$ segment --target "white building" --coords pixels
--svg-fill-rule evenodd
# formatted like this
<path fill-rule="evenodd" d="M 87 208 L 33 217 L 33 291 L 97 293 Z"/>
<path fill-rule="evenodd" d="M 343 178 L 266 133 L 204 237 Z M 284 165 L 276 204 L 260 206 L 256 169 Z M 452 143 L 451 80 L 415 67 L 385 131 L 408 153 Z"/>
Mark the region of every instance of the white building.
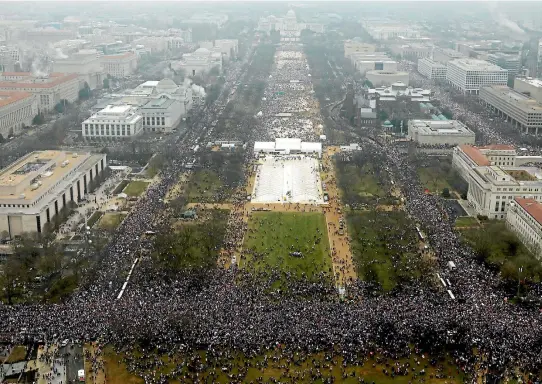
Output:
<path fill-rule="evenodd" d="M 135 38 L 131 43 L 132 47 L 138 48 L 136 47 L 142 46 L 151 54 L 157 54 L 163 52 L 168 49 L 169 41 L 170 38 L 165 36 L 144 36 L 146 37 Z"/>
<path fill-rule="evenodd" d="M 38 114 L 38 108 L 36 96 L 27 92 L 22 92 L 0 91 L 0 133 L 4 139 L 11 135 L 20 133 L 23 127 L 32 125 L 33 118 Z"/>
<path fill-rule="evenodd" d="M 50 73 L 47 77 L 34 77 L 31 73 L 23 72 L 4 72 L 0 74 L 0 90 L 5 91 L 14 91 L 27 92 L 36 96 L 39 110 L 45 112 L 51 111 L 61 100 L 65 100 L 70 103 L 74 102 L 78 99 L 80 86 L 78 75 L 76 74 Z"/>
<path fill-rule="evenodd" d="M 367 71 L 365 75 L 367 80 L 371 82 L 375 87 L 384 86 L 391 86 L 391 84 L 400 82 L 408 85 L 409 81 L 409 76 L 408 72 L 397 71 L 385 70 L 371 70 Z"/>
<path fill-rule="evenodd" d="M 540 129 L 542 129 L 542 105 L 535 100 L 506 86 L 494 86 L 481 87 L 479 95 L 482 101 L 497 114 L 513 124 L 517 128 L 525 133 L 534 134 L 538 134 Z"/>
<path fill-rule="evenodd" d="M 414 25 L 410 24 L 402 24 L 389 20 L 363 20 L 362 25 L 372 38 L 376 40 L 383 40 L 381 41 L 394 40 L 404 38 L 412 38 L 416 39 L 422 37 L 421 33 L 421 29 Z"/>
<path fill-rule="evenodd" d="M 380 102 L 386 102 L 395 101 L 399 98 L 407 99 L 413 102 L 429 102 L 431 99 L 432 91 L 428 89 L 416 88 L 410 87 L 400 81 L 392 84 L 390 87 L 379 87 L 368 90 L 369 99 L 374 99 L 378 93 Z"/>
<path fill-rule="evenodd" d="M 180 122 L 182 117 L 186 113 L 183 113 L 182 104 L 177 100 L 166 97 L 158 97 L 150 100 L 140 108 L 140 112 L 143 118 L 143 127 L 145 131 L 154 132 L 171 132 L 173 128 L 176 128 Z"/>
<path fill-rule="evenodd" d="M 542 79 L 538 79 L 529 77 L 525 78 L 514 78 L 514 89 L 518 92 L 523 93 L 538 101 L 540 103 L 542 103 Z"/>
<path fill-rule="evenodd" d="M 399 55 L 402 58 L 417 58 L 419 59 L 429 57 L 432 55 L 433 48 L 431 46 L 423 44 L 402 44 L 398 45 L 392 45 L 391 50 L 395 55 Z"/>
<path fill-rule="evenodd" d="M 100 61 L 97 55 L 97 51 L 93 49 L 88 50 L 82 50 L 75 53 L 65 59 L 56 59 L 53 63 L 53 68 L 55 72 L 66 73 L 73 73 L 79 75 L 80 84 L 80 88 L 83 88 L 84 84 L 87 83 L 91 90 L 102 87 L 103 83 L 104 75 Z"/>
<path fill-rule="evenodd" d="M 524 167 L 518 165 L 525 162 L 542 162 L 542 157 L 529 157 L 525 159 L 521 156 L 517 156 L 515 149 L 511 146 L 503 145 L 494 145 L 482 147 L 478 147 L 467 145 L 461 145 L 454 148 L 452 164 L 469 185 L 467 197 L 470 204 L 479 215 L 484 215 L 491 219 L 504 219 L 511 201 L 518 197 L 531 197 L 537 200 L 542 200 L 542 171 L 536 167 Z"/>
<path fill-rule="evenodd" d="M 84 138 L 88 138 L 95 139 L 99 138 L 114 139 L 124 139 L 132 137 L 142 133 L 143 129 L 143 118 L 138 108 L 126 105 L 116 106 L 110 105 L 90 117 L 82 123 L 82 134 Z"/>
<path fill-rule="evenodd" d="M 283 18 L 273 16 L 263 17 L 259 19 L 257 30 L 269 33 L 272 31 L 276 31 L 280 32 L 281 37 L 291 38 L 297 40 L 300 35 L 302 30 L 307 29 L 317 33 L 323 33 L 324 29 L 323 24 L 313 23 L 298 23 L 296 14 L 293 10 L 289 10 Z"/>
<path fill-rule="evenodd" d="M 273 142 L 254 142 L 254 153 L 257 158 L 261 154 L 291 155 L 289 154 L 314 154 L 321 158 L 322 150 L 322 143 L 318 142 L 302 142 L 301 139 L 291 138 L 278 138 Z"/>
<path fill-rule="evenodd" d="M 446 64 L 447 62 L 452 60 L 465 58 L 464 54 L 458 51 L 452 49 L 446 48 L 434 47 L 432 55 L 432 59 L 436 62 L 443 63 L 441 64 Z"/>
<path fill-rule="evenodd" d="M 203 75 L 209 72 L 211 69 L 216 68 L 222 73 L 222 54 L 219 52 L 212 52 L 208 49 L 204 48 L 199 48 L 191 54 L 183 54 L 182 60 L 177 63 L 174 69 L 181 69 L 185 71 L 186 76 L 192 77 L 198 75 Z"/>
<path fill-rule="evenodd" d="M 382 52 L 366 53 L 356 52 L 358 53 L 350 53 L 350 60 L 355 69 L 363 75 L 365 75 L 367 71 L 373 70 L 377 70 L 396 71 L 398 67 L 397 66 L 397 62 L 389 58 L 387 54 Z"/>
<path fill-rule="evenodd" d="M 439 121 L 441 120 L 408 120 L 408 135 L 409 139 L 421 145 L 428 145 L 432 146 L 439 145 L 443 145 L 452 146 L 466 144 L 474 144 L 475 140 L 475 133 L 472 131 L 465 125 L 459 121 L 455 120 Z"/>
<path fill-rule="evenodd" d="M 361 53 L 365 54 L 370 53 L 374 53 L 376 50 L 376 46 L 372 44 L 365 43 L 355 40 L 345 40 L 343 44 L 344 48 L 344 54 L 345 58 L 350 58 L 351 54 L 356 53 Z"/>
<path fill-rule="evenodd" d="M 532 198 L 515 198 L 510 204 L 507 215 L 506 220 L 507 227 L 514 232 L 526 247 L 540 259 L 542 258 L 542 205 L 540 201 Z"/>
<path fill-rule="evenodd" d="M 214 41 L 214 48 L 218 51 L 225 55 L 226 60 L 230 60 L 236 58 L 238 55 L 238 39 L 219 39 Z"/>
<path fill-rule="evenodd" d="M 113 77 L 122 78 L 131 75 L 136 72 L 137 66 L 137 55 L 131 52 L 125 52 L 125 53 L 113 55 L 104 55 L 100 57 L 100 60 L 103 72 Z"/>
<path fill-rule="evenodd" d="M 486 61 L 474 59 L 457 59 L 447 62 L 447 81 L 457 89 L 465 93 L 471 93 L 478 94 L 480 87 L 493 84 L 498 85 L 506 85 L 508 80 L 508 71 Z"/>
<path fill-rule="evenodd" d="M 107 165 L 105 154 L 76 153 L 47 150 L 30 153 L 7 167 L 0 172 L 0 232 L 6 232 L 10 238 L 26 232 L 42 232 L 46 224 L 51 222 L 61 209 L 71 201 L 76 202 L 85 197 L 88 192 L 88 185 L 96 176 L 101 174 Z"/>
<path fill-rule="evenodd" d="M 521 59 L 520 55 L 506 54 L 499 52 L 492 54 L 487 55 L 487 61 L 500 67 L 507 70 L 510 75 L 515 75 L 519 73 L 521 68 Z"/>
<path fill-rule="evenodd" d="M 425 77 L 432 80 L 446 80 L 447 69 L 446 65 L 445 65 L 430 58 L 423 58 L 418 60 L 417 69 L 420 74 Z"/>

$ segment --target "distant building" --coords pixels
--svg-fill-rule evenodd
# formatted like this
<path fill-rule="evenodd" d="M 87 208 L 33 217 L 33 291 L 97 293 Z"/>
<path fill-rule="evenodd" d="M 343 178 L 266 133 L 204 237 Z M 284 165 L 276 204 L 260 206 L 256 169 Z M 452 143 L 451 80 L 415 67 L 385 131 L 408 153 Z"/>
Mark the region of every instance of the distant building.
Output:
<path fill-rule="evenodd" d="M 181 61 L 174 65 L 174 69 L 181 69 L 185 71 L 186 76 L 192 77 L 198 75 L 202 75 L 214 68 L 218 69 L 219 73 L 222 73 L 222 67 L 223 63 L 222 58 L 222 53 L 218 52 L 212 52 L 208 49 L 204 48 L 200 48 L 190 54 L 183 54 Z"/>
<path fill-rule="evenodd" d="M 402 44 L 398 45 L 392 45 L 391 50 L 395 55 L 399 55 L 402 58 L 419 59 L 429 57 L 433 54 L 432 53 L 433 47 L 423 44 Z"/>
<path fill-rule="evenodd" d="M 322 143 L 318 142 L 302 142 L 301 139 L 291 138 L 278 138 L 273 142 L 254 142 L 254 153 L 257 157 L 261 154 L 282 154 L 286 155 L 293 154 L 315 154 L 321 157 L 322 153 Z"/>
<path fill-rule="evenodd" d="M 344 48 L 344 55 L 346 58 L 350 58 L 351 54 L 356 53 L 374 53 L 376 50 L 376 46 L 372 44 L 364 43 L 359 41 L 353 40 L 345 40 L 343 44 Z"/>
<path fill-rule="evenodd" d="M 293 10 L 289 10 L 283 18 L 273 16 L 273 15 L 266 17 L 260 17 L 257 28 L 258 31 L 264 31 L 269 34 L 273 31 L 278 31 L 282 37 L 298 39 L 302 30 L 307 29 L 317 33 L 324 33 L 324 28 L 323 24 L 315 23 L 298 23 L 296 14 Z"/>
<path fill-rule="evenodd" d="M 88 192 L 88 185 L 95 178 L 107 167 L 105 154 L 76 153 L 49 150 L 33 152 L 19 159 L 0 172 L 0 232 L 7 232 L 9 239 L 27 232 L 43 232 L 45 225 L 51 222 L 63 207 L 67 206 L 70 201 L 77 202 L 84 198 Z"/>
<path fill-rule="evenodd" d="M 358 53 L 350 53 L 350 60 L 355 70 L 359 72 L 364 76 L 368 71 L 375 70 L 396 71 L 398 67 L 397 62 L 391 59 L 387 54 L 382 52 L 366 53 L 356 52 Z"/>
<path fill-rule="evenodd" d="M 114 77 L 122 78 L 134 74 L 137 68 L 137 55 L 131 52 L 127 52 L 122 54 L 112 55 L 105 55 L 100 57 L 100 61 L 102 68 L 103 72 Z"/>
<path fill-rule="evenodd" d="M 20 133 L 25 126 L 31 126 L 33 119 L 38 113 L 38 106 L 36 96 L 27 92 L 0 91 L 0 133 L 4 139 L 11 135 L 16 135 Z"/>
<path fill-rule="evenodd" d="M 510 205 L 506 219 L 507 227 L 513 231 L 530 251 L 533 252 L 538 259 L 542 259 L 542 204 L 538 199 L 530 198 L 525 198 L 515 197 Z"/>
<path fill-rule="evenodd" d="M 452 49 L 446 48 L 435 47 L 432 54 L 432 58 L 435 62 L 445 64 L 450 61 L 452 60 L 466 58 L 465 54 L 462 53 L 458 51 Z"/>
<path fill-rule="evenodd" d="M 65 30 L 54 28 L 36 28 L 34 29 L 29 29 L 22 32 L 21 37 L 23 40 L 27 40 L 35 45 L 44 45 L 57 42 L 62 40 L 66 40 L 75 39 L 77 36 L 76 31 L 69 30 Z"/>
<path fill-rule="evenodd" d="M 92 49 L 88 50 L 81 50 L 64 59 L 56 59 L 53 63 L 53 68 L 55 72 L 66 73 L 76 73 L 79 77 L 81 89 L 85 83 L 93 90 L 102 87 L 105 76 L 96 50 Z"/>
<path fill-rule="evenodd" d="M 78 99 L 80 86 L 78 75 L 74 74 L 52 73 L 44 77 L 38 77 L 26 72 L 4 72 L 0 74 L 0 91 L 10 91 L 27 92 L 36 96 L 39 110 L 45 112 L 51 111 L 57 104 L 64 100 L 70 103 L 74 102 Z"/>
<path fill-rule="evenodd" d="M 487 57 L 487 61 L 500 67 L 508 71 L 509 75 L 513 76 L 519 73 L 521 68 L 521 57 L 518 55 L 506 54 L 498 52 L 499 53 L 489 54 Z"/>
<path fill-rule="evenodd" d="M 542 79 L 539 79 L 527 77 L 528 78 L 514 78 L 514 90 L 521 93 L 525 94 L 541 103 L 542 103 Z"/>
<path fill-rule="evenodd" d="M 408 85 L 409 81 L 409 76 L 408 72 L 397 71 L 385 70 L 371 70 L 366 72 L 366 79 L 372 83 L 375 87 L 384 86 L 391 86 L 392 84 L 400 82 L 404 84 Z"/>
<path fill-rule="evenodd" d="M 111 105 L 91 116 L 82 123 L 82 134 L 84 138 L 99 139 L 126 139 L 141 134 L 143 130 L 143 118 L 138 108 L 126 105 L 115 106 Z"/>
<path fill-rule="evenodd" d="M 500 116 L 506 119 L 522 132 L 533 134 L 538 134 L 540 128 L 542 131 L 542 105 L 537 101 L 506 86 L 495 85 L 480 88 L 480 100 L 484 102 L 487 107 L 489 107 Z"/>
<path fill-rule="evenodd" d="M 423 58 L 418 61 L 417 69 L 419 73 L 423 76 L 429 79 L 434 80 L 446 80 L 447 69 L 446 65 L 429 58 Z"/>
<path fill-rule="evenodd" d="M 504 145 L 494 145 L 479 147 L 468 145 L 461 145 L 454 148 L 452 164 L 469 185 L 467 197 L 468 201 L 478 214 L 486 216 L 491 219 L 504 219 L 510 206 L 510 202 L 515 198 L 520 197 L 524 198 L 531 197 L 536 200 L 542 200 L 542 171 L 537 167 L 519 166 L 524 163 L 542 162 L 542 157 L 530 157 L 518 156 L 513 146 Z"/>
<path fill-rule="evenodd" d="M 498 85 L 506 85 L 508 80 L 508 72 L 504 69 L 497 66 L 486 61 L 474 59 L 458 59 L 447 62 L 447 81 L 457 89 L 465 93 L 469 93 L 478 94 L 480 87 L 493 84 Z"/>
<path fill-rule="evenodd" d="M 465 125 L 459 121 L 455 120 L 442 121 L 438 120 L 408 120 L 408 137 L 413 141 L 421 145 L 429 145 L 433 146 L 438 145 L 443 145 L 452 146 L 466 144 L 474 144 L 475 140 L 475 133 L 472 131 Z"/>
<path fill-rule="evenodd" d="M 428 89 L 416 88 L 410 87 L 406 84 L 402 82 L 397 82 L 388 87 L 379 87 L 367 90 L 370 98 L 373 98 L 378 93 L 380 102 L 384 102 L 397 101 L 398 98 L 414 102 L 427 102 L 431 100 L 432 91 Z"/>

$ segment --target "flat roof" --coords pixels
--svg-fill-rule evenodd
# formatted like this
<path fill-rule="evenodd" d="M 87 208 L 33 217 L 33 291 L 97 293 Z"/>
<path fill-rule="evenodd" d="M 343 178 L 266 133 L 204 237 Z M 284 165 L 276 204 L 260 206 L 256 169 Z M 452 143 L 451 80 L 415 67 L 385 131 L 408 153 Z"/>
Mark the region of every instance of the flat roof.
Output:
<path fill-rule="evenodd" d="M 100 112 L 104 113 L 113 114 L 123 114 L 129 111 L 132 107 L 128 105 L 108 105 Z"/>
<path fill-rule="evenodd" d="M 515 81 L 521 81 L 535 87 L 542 87 L 542 79 L 533 78 L 529 77 L 525 78 L 517 78 L 516 76 Z"/>
<path fill-rule="evenodd" d="M 542 205 L 537 200 L 530 198 L 514 198 L 515 202 L 520 206 L 532 217 L 538 222 L 536 223 L 542 224 Z"/>
<path fill-rule="evenodd" d="M 487 93 L 497 98 L 503 102 L 515 105 L 518 108 L 525 112 L 530 113 L 536 112 L 538 113 L 542 113 L 542 105 L 536 100 L 514 90 L 504 85 L 494 85 L 490 86 L 485 86 L 480 88 L 480 98 L 484 99 L 484 94 Z"/>
<path fill-rule="evenodd" d="M 460 145 L 459 147 L 473 162 L 479 166 L 489 166 L 490 162 L 484 154 L 476 147 L 469 145 Z"/>
<path fill-rule="evenodd" d="M 27 92 L 7 91 L 0 91 L 0 107 L 3 107 L 21 100 L 32 97 L 32 94 Z"/>
<path fill-rule="evenodd" d="M 422 58 L 418 60 L 418 64 L 420 62 L 425 62 L 433 67 L 444 68 L 446 68 L 446 65 L 442 63 L 436 61 L 430 58 Z"/>
<path fill-rule="evenodd" d="M 19 159 L 7 167 L 0 171 L 0 200 L 19 200 L 32 201 L 37 195 L 41 195 L 45 191 L 47 191 L 61 179 L 92 157 L 92 155 L 88 153 L 81 154 L 73 152 L 68 152 L 53 150 L 33 152 Z"/>
<path fill-rule="evenodd" d="M 411 123 L 413 128 L 415 128 L 419 133 L 429 135 L 429 134 L 434 135 L 459 134 L 466 134 L 474 136 L 474 132 L 472 131 L 465 125 L 459 121 L 455 120 L 412 120 Z"/>
<path fill-rule="evenodd" d="M 2 76 L 19 76 L 25 78 L 15 81 L 10 81 L 8 80 L 0 81 L 0 88 L 50 88 L 60 84 L 74 79 L 78 79 L 79 74 L 72 74 L 52 73 L 46 78 L 37 78 L 31 74 L 19 73 L 3 73 Z"/>
<path fill-rule="evenodd" d="M 508 73 L 508 71 L 496 65 L 484 60 L 475 59 L 467 58 L 458 58 L 460 59 L 455 59 L 448 62 L 448 65 L 454 65 L 467 71 L 485 71 L 504 72 Z"/>

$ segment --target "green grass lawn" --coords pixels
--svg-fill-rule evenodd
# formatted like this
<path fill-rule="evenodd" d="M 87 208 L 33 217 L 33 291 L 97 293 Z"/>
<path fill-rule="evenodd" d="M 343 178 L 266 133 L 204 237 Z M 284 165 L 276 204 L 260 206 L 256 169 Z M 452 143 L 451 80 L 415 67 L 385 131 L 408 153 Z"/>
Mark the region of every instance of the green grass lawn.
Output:
<path fill-rule="evenodd" d="M 480 225 L 475 217 L 467 216 L 461 216 L 463 217 L 458 217 L 455 222 L 455 227 L 458 228 L 478 227 Z"/>
<path fill-rule="evenodd" d="M 446 179 L 446 175 L 441 168 L 435 167 L 425 167 L 423 168 L 418 168 L 417 171 L 421 183 L 423 187 L 428 189 L 431 193 L 440 195 L 444 188 L 448 188 L 451 192 L 453 189 L 450 185 Z"/>
<path fill-rule="evenodd" d="M 147 188 L 149 184 L 149 182 L 141 181 L 131 181 L 126 187 L 123 191 L 127 195 L 132 197 L 136 197 L 142 194 Z"/>
<path fill-rule="evenodd" d="M 104 212 L 99 211 L 95 211 L 89 218 L 86 225 L 92 228 L 95 223 L 102 217 L 103 213 Z"/>
<path fill-rule="evenodd" d="M 211 375 L 211 370 L 204 369 L 198 373 L 198 378 L 201 382 L 230 383 L 228 375 L 240 373 L 246 363 L 248 366 L 241 380 L 246 383 L 255 382 L 262 376 L 264 382 L 301 383 L 324 383 L 324 379 L 330 382 L 352 384 L 359 383 L 359 379 L 363 378 L 366 383 L 391 384 L 402 384 L 422 382 L 428 384 L 456 384 L 463 383 L 466 378 L 454 364 L 452 359 L 448 356 L 438 359 L 435 365 L 430 364 L 430 359 L 426 354 L 424 358 L 413 354 L 409 359 L 392 360 L 378 356 L 368 357 L 364 363 L 354 365 L 349 363 L 343 370 L 349 375 L 344 379 L 342 365 L 343 359 L 340 355 L 334 354 L 333 365 L 324 353 L 306 354 L 301 352 L 293 355 L 289 361 L 282 356 L 280 351 L 274 350 L 266 353 L 268 363 L 264 363 L 264 357 L 260 356 L 249 358 L 237 353 L 233 353 L 234 359 L 218 359 L 219 366 L 228 367 L 227 371 L 215 370 L 216 377 Z M 147 358 L 143 357 L 136 351 L 132 355 L 149 366 L 149 372 L 154 370 L 159 374 L 170 374 L 181 362 L 191 361 L 189 357 L 176 355 L 172 357 L 166 355 Z M 118 362 L 122 360 L 122 355 L 115 357 L 110 346 L 106 350 L 106 370 L 109 379 L 110 373 L 114 373 L 126 383 L 137 383 L 135 376 L 128 373 L 124 364 Z M 409 368 L 409 375 L 397 375 L 393 377 L 385 374 L 384 369 L 391 373 L 391 368 L 397 361 L 400 365 L 408 363 L 415 368 L 414 372 Z M 319 366 L 323 374 L 323 379 L 313 380 L 309 372 Z M 207 356 L 204 350 L 197 353 L 204 368 L 208 367 Z M 192 382 L 192 378 L 184 381 L 170 379 L 170 383 Z M 186 365 L 182 370 L 182 374 L 190 374 Z M 283 376 L 288 371 L 293 377 L 287 378 Z M 420 375 L 421 369 L 425 369 L 425 375 Z M 121 383 L 114 378 L 113 383 Z M 418 375 L 417 379 L 414 378 L 414 373 Z M 436 378 L 437 374 L 444 378 Z M 258 364 L 262 369 L 255 368 Z M 417 360 L 421 362 L 418 366 Z M 350 375 L 355 372 L 355 376 Z"/>
<path fill-rule="evenodd" d="M 347 215 L 352 243 L 353 258 L 357 268 L 358 277 L 366 281 L 371 281 L 379 284 L 385 293 L 393 289 L 401 282 L 421 277 L 424 266 L 417 247 L 418 242 L 415 227 L 403 211 L 378 212 L 372 211 L 370 212 L 354 212 Z"/>
<path fill-rule="evenodd" d="M 340 180 L 343 187 L 346 183 L 349 188 L 342 188 L 343 194 L 348 200 L 352 200 L 355 198 L 349 195 L 354 194 L 361 198 L 368 197 L 385 197 L 386 193 L 382 183 L 380 183 L 374 172 L 371 164 L 367 164 L 362 167 L 359 167 L 355 164 L 348 164 L 338 170 Z"/>
<path fill-rule="evenodd" d="M 113 230 L 117 228 L 122 222 L 126 216 L 125 214 L 119 213 L 105 213 L 101 218 L 98 226 L 103 229 L 109 230 Z"/>
<path fill-rule="evenodd" d="M 19 362 L 24 360 L 26 356 L 26 347 L 24 346 L 15 346 L 6 360 L 5 363 L 14 363 Z"/>
<path fill-rule="evenodd" d="M 222 183 L 218 176 L 215 172 L 207 170 L 199 170 L 194 172 L 187 183 L 186 190 L 186 195 L 189 202 L 219 202 L 217 196 L 223 187 Z"/>
<path fill-rule="evenodd" d="M 326 250 L 329 246 L 324 214 L 318 213 L 263 212 L 254 212 L 250 219 L 247 232 L 245 236 L 244 249 L 257 252 L 259 256 L 247 255 L 240 263 L 242 268 L 252 269 L 259 272 L 263 272 L 275 269 L 281 272 L 288 272 L 299 278 L 304 274 L 310 279 L 314 278 L 322 271 L 331 276 L 332 264 L 329 254 Z M 301 252 L 303 257 L 290 256 L 289 252 Z"/>

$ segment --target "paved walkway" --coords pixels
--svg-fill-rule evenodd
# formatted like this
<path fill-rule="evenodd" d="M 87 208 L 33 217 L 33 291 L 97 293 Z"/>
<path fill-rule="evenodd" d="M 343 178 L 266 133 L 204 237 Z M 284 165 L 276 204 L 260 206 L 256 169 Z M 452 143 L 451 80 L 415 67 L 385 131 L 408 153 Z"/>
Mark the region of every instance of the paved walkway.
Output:
<path fill-rule="evenodd" d="M 106 384 L 105 367 L 102 354 L 94 342 L 90 344 L 85 344 L 83 351 L 84 360 L 85 378 L 85 383 L 98 384 Z"/>
<path fill-rule="evenodd" d="M 37 370 L 37 384 L 64 384 L 67 382 L 66 377 L 66 368 L 61 359 L 55 359 L 58 349 L 56 345 L 49 346 L 46 346 L 37 350 L 37 359 L 29 361 L 26 368 L 27 371 L 33 370 Z"/>

